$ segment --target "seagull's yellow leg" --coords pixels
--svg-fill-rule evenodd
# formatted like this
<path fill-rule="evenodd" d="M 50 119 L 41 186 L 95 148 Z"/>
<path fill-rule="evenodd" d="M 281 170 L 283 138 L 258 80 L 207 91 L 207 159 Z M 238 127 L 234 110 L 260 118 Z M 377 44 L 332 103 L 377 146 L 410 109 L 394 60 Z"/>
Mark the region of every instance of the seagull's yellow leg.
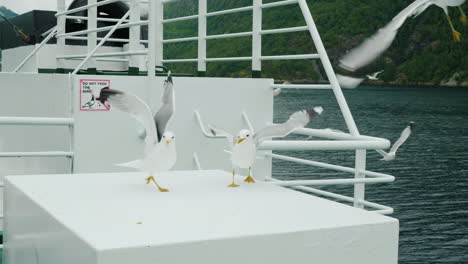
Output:
<path fill-rule="evenodd" d="M 240 185 L 235 184 L 234 180 L 235 174 L 235 170 L 233 170 L 232 175 L 232 182 L 229 186 L 228 184 L 228 187 L 237 187 Z"/>
<path fill-rule="evenodd" d="M 255 181 L 251 176 L 251 167 L 249 167 L 249 172 L 248 177 L 243 181 L 246 182 L 251 183 L 255 183 Z"/>
<path fill-rule="evenodd" d="M 460 11 L 461 15 L 460 20 L 463 24 L 467 25 L 468 24 L 468 20 L 467 17 L 464 12 L 462 8 L 460 7 L 462 6 L 458 6 L 458 8 Z"/>
<path fill-rule="evenodd" d="M 163 188 L 162 189 L 159 185 L 155 180 L 153 176 L 149 176 L 151 177 L 146 178 L 146 182 L 147 180 L 146 184 L 149 184 L 152 180 L 158 188 L 160 192 L 167 192 L 170 190 Z"/>
<path fill-rule="evenodd" d="M 449 15 L 446 15 L 448 21 L 452 31 L 452 33 L 454 40 L 455 41 L 457 42 L 461 40 L 461 34 L 457 31 L 455 29 L 451 21 L 451 19 Z"/>

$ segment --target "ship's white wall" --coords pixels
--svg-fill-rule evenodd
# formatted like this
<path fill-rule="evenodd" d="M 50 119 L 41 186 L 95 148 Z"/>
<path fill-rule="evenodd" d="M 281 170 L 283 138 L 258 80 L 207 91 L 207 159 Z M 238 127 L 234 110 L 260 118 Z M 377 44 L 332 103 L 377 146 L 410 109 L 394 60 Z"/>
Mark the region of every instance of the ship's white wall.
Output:
<path fill-rule="evenodd" d="M 35 252 L 41 261 L 35 262 L 8 261 L 9 264 L 36 263 L 58 264 L 73 263 L 78 259 L 83 263 L 116 264 L 152 264 L 156 263 L 173 264 L 199 263 L 214 264 L 222 263 L 229 264 L 245 263 L 292 264 L 312 263 L 329 264 L 355 263 L 364 264 L 396 264 L 398 255 L 398 220 L 332 201 L 262 182 L 251 184 L 242 182 L 240 188 L 229 188 L 225 185 L 231 181 L 231 173 L 217 170 L 173 171 L 164 173 L 157 178 L 160 183 L 171 191 L 165 193 L 157 192 L 154 185 L 146 185 L 143 173 L 104 173 L 61 175 L 43 175 L 15 176 L 7 178 L 7 196 L 5 253 L 9 261 L 14 254 L 20 257 L 31 256 L 30 252 Z"/>
<path fill-rule="evenodd" d="M 87 46 L 69 45 L 65 46 L 64 54 L 59 54 L 56 44 L 46 44 L 21 68 L 20 72 L 37 72 L 39 68 L 56 69 L 57 65 L 56 56 L 61 55 L 78 55 L 87 53 Z M 2 72 L 10 72 L 14 70 L 30 52 L 34 50 L 35 46 L 31 45 L 4 50 L 2 50 Z M 97 61 L 96 65 L 97 69 L 104 70 L 113 70 L 118 71 L 123 70 L 127 70 L 128 63 L 120 62 L 109 62 Z M 96 53 L 119 52 L 123 51 L 121 47 L 109 47 L 103 46 Z M 80 62 L 79 60 L 63 60 L 63 68 L 74 69 Z M 82 68 L 86 69 L 86 65 Z"/>
<path fill-rule="evenodd" d="M 70 107 L 68 83 L 68 75 L 33 74 L 21 73 L 14 74 L 6 73 L 0 73 L 0 116 L 41 117 L 70 117 Z M 0 125 L 0 152 L 35 151 L 68 151 L 70 146 L 68 128 L 64 127 L 20 126 L 10 126 Z M 0 182 L 7 175 L 39 174 L 44 173 L 65 173 L 69 171 L 70 163 L 69 159 L 64 157 L 52 158 L 0 158 Z M 0 188 L 1 193 L 4 188 Z"/>
<path fill-rule="evenodd" d="M 32 200 L 13 184 L 5 179 L 5 199 L 4 203 L 6 212 L 5 219 L 4 243 L 3 256 L 3 263 L 17 264 L 24 263 L 60 263 L 75 264 L 92 263 L 96 256 L 94 250 L 56 219 L 51 216 L 47 211 Z"/>
<path fill-rule="evenodd" d="M 206 125 L 210 124 L 224 129 L 234 134 L 247 127 L 241 115 L 245 111 L 256 131 L 271 123 L 273 116 L 273 99 L 271 85 L 274 80 L 268 79 L 203 78 L 191 77 L 173 77 L 175 93 L 176 112 L 167 129 L 175 132 L 178 158 L 175 169 L 195 169 L 193 154 L 197 153 L 203 169 L 216 169 L 231 170 L 230 157 L 224 150 L 229 148 L 226 139 L 210 139 L 203 136 L 195 117 L 194 110 L 199 111 Z M 141 126 L 127 114 L 115 110 L 107 111 L 79 111 L 79 79 L 96 79 L 96 76 L 79 75 L 74 78 L 74 100 L 76 124 L 75 153 L 75 172 L 94 172 L 129 171 L 113 165 L 142 157 L 143 140 L 137 136 Z M 155 77 L 150 92 L 146 89 L 148 81 L 148 77 L 110 76 L 97 76 L 101 79 L 110 80 L 111 88 L 130 92 L 144 98 L 151 106 L 155 114 L 161 104 L 160 98 L 165 77 Z M 271 158 L 262 158 L 257 160 L 253 171 L 254 177 L 261 179 L 271 175 Z M 243 174 L 248 173 L 244 170 L 238 171 Z M 147 100 L 149 92 L 152 100 Z"/>

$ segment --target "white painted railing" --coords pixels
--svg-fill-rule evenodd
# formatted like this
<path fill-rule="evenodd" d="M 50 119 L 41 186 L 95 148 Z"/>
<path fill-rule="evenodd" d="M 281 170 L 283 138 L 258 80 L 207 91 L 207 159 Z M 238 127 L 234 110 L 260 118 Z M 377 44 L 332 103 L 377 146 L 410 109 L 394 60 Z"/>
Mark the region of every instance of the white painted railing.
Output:
<path fill-rule="evenodd" d="M 7 125 L 12 125 L 16 126 L 21 125 L 46 126 L 65 126 L 72 127 L 74 124 L 74 118 L 61 118 L 39 117 L 14 117 L 2 116 L 0 119 L 0 126 Z M 12 158 L 16 157 L 20 158 L 29 157 L 66 157 L 71 159 L 71 163 L 73 164 L 73 159 L 74 153 L 71 151 L 39 151 L 35 152 L 0 152 L 0 158 Z M 3 188 L 4 186 L 3 182 L 0 183 L 0 188 Z M 0 219 L 3 219 L 4 215 L 0 215 Z M 4 246 L 0 244 L 0 249 Z"/>
<path fill-rule="evenodd" d="M 211 12 L 207 12 L 207 0 L 199 0 L 198 13 L 193 15 L 164 19 L 164 5 L 178 0 L 156 0 L 148 1 L 148 21 L 141 21 L 139 15 L 139 0 L 129 0 L 130 12 L 120 19 L 109 19 L 97 18 L 96 7 L 116 2 L 119 0 L 108 0 L 99 2 L 95 0 L 89 0 L 88 5 L 70 10 L 65 11 L 65 0 L 57 0 L 57 25 L 56 29 L 58 50 L 63 51 L 66 39 L 88 40 L 88 54 L 68 55 L 62 54 L 57 57 L 57 64 L 61 66 L 61 61 L 83 59 L 82 63 L 75 69 L 74 74 L 88 61 L 92 66 L 94 61 L 101 57 L 117 57 L 128 56 L 128 59 L 103 59 L 108 61 L 123 62 L 128 61 L 130 67 L 135 66 L 134 55 L 147 55 L 148 75 L 153 76 L 155 67 L 164 63 L 173 63 L 196 62 L 198 71 L 205 72 L 207 62 L 252 61 L 252 71 L 260 73 L 262 61 L 281 60 L 305 60 L 316 59 L 320 60 L 328 78 L 329 83 L 323 84 L 272 84 L 270 88 L 323 89 L 332 89 L 346 123 L 349 133 L 315 129 L 297 129 L 293 133 L 311 136 L 325 138 L 330 140 L 287 141 L 266 140 L 259 145 L 259 150 L 355 150 L 355 168 L 347 168 L 341 166 L 306 160 L 275 154 L 266 154 L 273 158 L 346 172 L 354 175 L 354 179 L 311 180 L 303 181 L 275 181 L 271 184 L 287 186 L 354 203 L 356 207 L 367 207 L 375 209 L 380 213 L 392 213 L 392 208 L 365 201 L 365 185 L 372 183 L 381 183 L 393 181 L 393 176 L 366 171 L 366 149 L 384 149 L 389 147 L 390 143 L 384 139 L 360 135 L 337 79 L 307 4 L 306 0 L 285 0 L 269 3 L 264 3 L 260 0 L 252 0 L 252 5 L 243 7 Z M 306 54 L 263 56 L 261 48 L 263 35 L 288 33 L 308 30 L 317 50 L 317 54 Z M 297 3 L 307 25 L 294 27 L 271 29 L 266 30 L 262 29 L 262 10 L 268 8 L 274 8 Z M 211 35 L 207 35 L 207 18 L 221 15 L 230 14 L 240 12 L 252 12 L 252 31 Z M 236 38 L 239 37 L 252 37 L 252 55 L 239 57 L 223 57 L 213 58 L 207 57 L 206 40 Z M 172 23 L 187 20 L 198 20 L 198 31 L 196 36 L 170 39 L 164 39 L 164 24 Z M 164 58 L 164 43 L 179 43 L 197 40 L 198 50 L 196 58 Z M 65 25 L 66 19 L 77 19 L 73 14 L 84 9 L 89 11 L 87 17 L 78 17 L 88 21 L 88 28 L 79 32 L 65 33 Z M 308 186 L 315 185 L 330 185 L 344 184 L 354 185 L 354 197 L 348 197 L 319 190 Z M 98 48 L 106 41 L 130 42 L 130 51 L 121 52 L 97 53 Z M 118 40 L 111 38 L 112 32 L 120 28 L 129 28 L 131 37 L 127 40 Z M 148 25 L 148 41 L 141 40 L 138 33 L 141 25 Z M 211 134 L 206 131 L 199 112 L 195 111 L 195 115 L 204 136 L 212 138 Z M 113 26 L 97 28 L 96 21 L 118 22 Z M 136 43 L 148 43 L 148 50 L 135 50 Z M 96 38 L 96 32 L 109 31 L 105 38 Z M 242 113 L 246 126 L 252 128 L 246 113 Z M 194 164 L 200 169 L 200 162 L 194 153 Z M 88 36 L 77 36 L 85 33 Z"/>

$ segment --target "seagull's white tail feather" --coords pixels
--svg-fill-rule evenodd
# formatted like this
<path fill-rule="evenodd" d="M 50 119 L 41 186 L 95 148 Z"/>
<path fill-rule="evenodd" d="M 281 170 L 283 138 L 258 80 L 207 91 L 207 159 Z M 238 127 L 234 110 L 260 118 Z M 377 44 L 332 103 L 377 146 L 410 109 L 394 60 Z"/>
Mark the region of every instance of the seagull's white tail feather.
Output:
<path fill-rule="evenodd" d="M 139 159 L 137 160 L 130 161 L 125 163 L 115 164 L 117 166 L 125 167 L 138 169 L 142 169 L 143 167 L 143 161 Z"/>

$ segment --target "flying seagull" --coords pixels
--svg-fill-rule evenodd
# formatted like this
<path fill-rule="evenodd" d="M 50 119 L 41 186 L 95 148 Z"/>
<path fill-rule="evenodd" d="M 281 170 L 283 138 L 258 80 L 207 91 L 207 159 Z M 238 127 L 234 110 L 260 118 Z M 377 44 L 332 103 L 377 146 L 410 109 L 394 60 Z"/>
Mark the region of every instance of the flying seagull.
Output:
<path fill-rule="evenodd" d="M 412 132 L 414 124 L 413 122 L 409 122 L 407 126 L 402 132 L 400 137 L 393 145 L 388 153 L 385 152 L 381 150 L 375 150 L 383 156 L 382 160 L 387 161 L 391 161 L 395 159 L 397 150 L 408 138 Z"/>
<path fill-rule="evenodd" d="M 430 6 L 434 4 L 442 8 L 445 13 L 452 32 L 453 37 L 455 41 L 460 41 L 460 33 L 455 30 L 448 13 L 448 6 L 459 6 L 465 2 L 465 0 L 416 0 L 397 15 L 385 26 L 372 36 L 366 40 L 360 45 L 349 52 L 340 60 L 340 67 L 353 72 L 360 68 L 369 64 L 382 54 L 392 43 L 396 35 L 398 30 L 403 24 L 408 17 L 415 17 L 422 13 Z M 462 12 L 462 21 L 466 21 L 466 17 Z"/>
<path fill-rule="evenodd" d="M 382 71 L 375 72 L 371 75 L 366 75 L 366 77 L 370 80 L 379 80 L 379 78 L 377 78 L 378 75 L 384 71 L 385 70 L 380 70 Z"/>
<path fill-rule="evenodd" d="M 265 138 L 276 137 L 285 137 L 295 129 L 304 127 L 315 117 L 323 112 L 323 109 L 320 105 L 307 110 L 303 110 L 293 113 L 285 123 L 272 125 L 264 128 L 256 133 L 254 133 L 248 129 L 244 129 L 239 132 L 236 139 L 229 133 L 223 130 L 209 126 L 209 129 L 213 136 L 222 136 L 226 137 L 231 147 L 232 147 L 231 160 L 233 168 L 232 177 L 232 183 L 227 187 L 238 187 L 234 180 L 235 176 L 235 169 L 236 167 L 249 169 L 248 177 L 244 181 L 249 183 L 253 183 L 255 182 L 251 175 L 251 169 L 256 157 L 256 151 L 257 147 Z"/>
<path fill-rule="evenodd" d="M 144 153 L 144 158 L 116 165 L 127 167 L 134 168 L 149 174 L 149 177 L 146 178 L 147 184 L 153 181 L 161 192 L 165 192 L 169 190 L 160 187 L 154 178 L 154 174 L 170 170 L 174 165 L 176 161 L 176 155 L 175 138 L 174 133 L 165 130 L 167 124 L 175 111 L 173 81 L 170 72 L 164 84 L 164 90 L 162 100 L 163 104 L 153 118 L 150 107 L 140 98 L 132 94 L 106 87 L 101 90 L 98 100 L 102 103 L 107 104 L 121 111 L 129 114 L 140 122 L 144 126 L 146 133 Z"/>

